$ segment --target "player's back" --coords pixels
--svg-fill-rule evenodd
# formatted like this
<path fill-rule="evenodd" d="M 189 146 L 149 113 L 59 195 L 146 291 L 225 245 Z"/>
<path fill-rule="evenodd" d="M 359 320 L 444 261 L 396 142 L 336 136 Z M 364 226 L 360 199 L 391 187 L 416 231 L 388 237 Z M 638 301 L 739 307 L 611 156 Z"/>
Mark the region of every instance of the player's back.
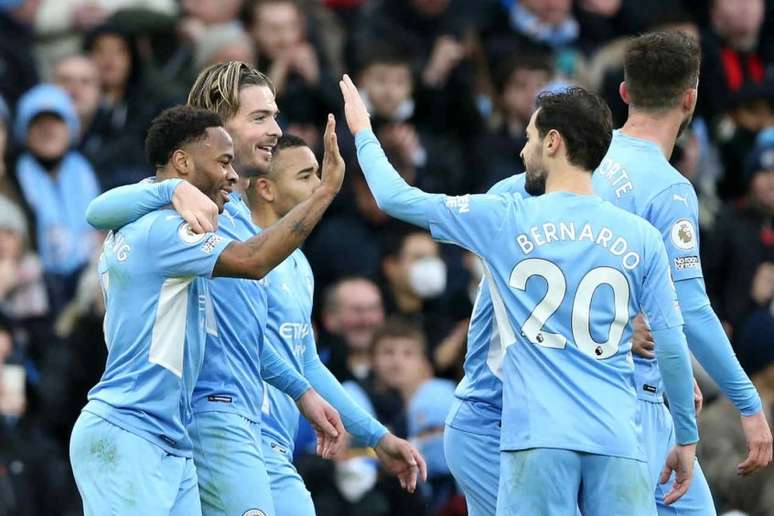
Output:
<path fill-rule="evenodd" d="M 89 402 L 84 409 L 149 440 L 171 453 L 190 456 L 191 444 L 183 426 L 190 417 L 190 397 L 202 363 L 205 331 L 215 331 L 205 275 L 210 274 L 220 252 L 226 246 L 221 238 L 211 234 L 196 236 L 177 214 L 170 210 L 158 210 L 109 234 L 104 244 L 98 268 L 106 307 L 104 326 L 108 355 L 105 371 L 100 381 L 88 394 Z"/>
<path fill-rule="evenodd" d="M 502 374 L 504 384 L 501 450 L 515 450 L 541 447 L 570 449 L 585 452 L 644 460 L 636 423 L 637 410 L 631 353 L 631 318 L 642 310 L 641 303 L 657 306 L 644 286 L 651 278 L 660 243 L 658 234 L 643 220 L 615 207 L 596 196 L 554 192 L 525 200 L 512 196 L 508 215 L 496 246 L 485 258 L 491 274 L 492 301 L 500 333 L 506 341 L 515 343 L 506 348 Z M 496 358 L 489 363 L 496 370 Z"/>
<path fill-rule="evenodd" d="M 593 185 L 595 193 L 613 204 L 645 219 L 659 231 L 667 252 L 674 281 L 702 276 L 698 250 L 698 201 L 691 183 L 669 163 L 662 150 L 656 143 L 627 135 L 617 129 L 605 157 L 593 176 Z M 657 401 L 662 400 L 663 388 L 656 360 L 635 356 L 638 396 L 644 400 Z"/>

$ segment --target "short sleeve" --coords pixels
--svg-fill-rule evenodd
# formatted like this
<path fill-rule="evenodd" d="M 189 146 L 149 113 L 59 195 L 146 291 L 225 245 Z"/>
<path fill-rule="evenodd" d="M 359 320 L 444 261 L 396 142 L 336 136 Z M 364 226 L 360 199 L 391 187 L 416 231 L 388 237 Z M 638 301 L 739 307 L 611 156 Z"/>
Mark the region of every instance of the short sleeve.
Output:
<path fill-rule="evenodd" d="M 447 196 L 435 196 L 427 203 L 426 214 L 430 229 L 434 238 L 440 241 L 457 244 L 479 255 L 486 246 L 491 246 L 503 228 L 510 205 L 516 200 L 521 200 L 509 194 L 494 195 L 488 194 L 481 195 Z"/>
<path fill-rule="evenodd" d="M 169 277 L 202 276 L 210 277 L 221 252 L 231 243 L 231 239 L 219 233 L 211 233 L 197 234 L 193 232 L 188 224 L 178 215 L 170 211 L 170 215 L 161 215 L 151 224 L 147 240 L 149 251 L 149 255 L 158 260 L 158 267 L 164 276 Z"/>
<path fill-rule="evenodd" d="M 645 246 L 643 255 L 645 256 L 645 272 L 643 277 L 642 292 L 640 307 L 647 317 L 651 329 L 658 330 L 679 326 L 683 324 L 683 320 L 678 303 L 676 291 L 670 275 L 667 253 L 657 231 L 648 225 L 645 234 Z"/>
<path fill-rule="evenodd" d="M 677 281 L 703 277 L 699 251 L 698 199 L 692 186 L 687 183 L 682 183 L 670 187 L 653 198 L 645 218 L 660 231 L 668 257 L 673 280 Z"/>

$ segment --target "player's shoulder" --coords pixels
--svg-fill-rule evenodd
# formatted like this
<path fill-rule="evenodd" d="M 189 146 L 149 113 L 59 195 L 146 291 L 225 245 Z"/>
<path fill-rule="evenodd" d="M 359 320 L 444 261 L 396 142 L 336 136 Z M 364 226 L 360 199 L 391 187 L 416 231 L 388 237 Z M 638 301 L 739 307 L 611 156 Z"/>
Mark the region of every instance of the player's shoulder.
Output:
<path fill-rule="evenodd" d="M 508 177 L 500 181 L 491 187 L 487 192 L 489 194 L 518 194 L 522 197 L 527 197 L 528 195 L 525 189 L 526 173 L 520 173 Z"/>
<path fill-rule="evenodd" d="M 615 221 L 616 225 L 628 233 L 644 236 L 648 239 L 654 238 L 660 242 L 660 233 L 652 224 L 642 217 L 627 210 L 617 206 L 606 200 L 604 200 L 599 207 L 606 212 L 603 215 L 605 221 Z"/>

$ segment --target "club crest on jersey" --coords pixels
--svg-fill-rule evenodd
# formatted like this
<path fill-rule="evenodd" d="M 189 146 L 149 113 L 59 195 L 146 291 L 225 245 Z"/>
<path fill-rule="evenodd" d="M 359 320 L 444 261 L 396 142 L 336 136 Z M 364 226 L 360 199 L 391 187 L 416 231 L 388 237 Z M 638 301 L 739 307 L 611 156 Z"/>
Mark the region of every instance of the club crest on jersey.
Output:
<path fill-rule="evenodd" d="M 688 250 L 696 248 L 696 231 L 692 222 L 687 219 L 679 219 L 673 226 L 671 230 L 671 240 L 676 247 L 683 250 Z"/>
<path fill-rule="evenodd" d="M 257 509 L 251 509 L 249 510 L 244 512 L 242 516 L 266 516 L 266 514 L 264 511 Z"/>
<path fill-rule="evenodd" d="M 188 244 L 194 244 L 202 240 L 205 236 L 205 234 L 198 234 L 194 233 L 187 221 L 186 223 L 181 224 L 178 230 L 178 235 L 182 241 Z"/>

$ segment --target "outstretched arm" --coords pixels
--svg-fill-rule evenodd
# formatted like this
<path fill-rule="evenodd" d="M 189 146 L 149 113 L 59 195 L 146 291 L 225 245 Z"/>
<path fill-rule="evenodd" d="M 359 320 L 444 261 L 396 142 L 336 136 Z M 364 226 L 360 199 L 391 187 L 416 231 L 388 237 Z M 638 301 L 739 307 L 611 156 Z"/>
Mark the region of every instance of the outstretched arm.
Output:
<path fill-rule="evenodd" d="M 261 279 L 300 246 L 318 222 L 333 199 L 340 189 L 344 178 L 344 162 L 339 152 L 335 131 L 335 119 L 330 114 L 324 137 L 325 143 L 325 153 L 322 166 L 322 182 L 307 200 L 299 204 L 281 219 L 257 235 L 244 242 L 232 242 L 220 256 L 213 272 L 213 276 L 222 276 Z"/>
<path fill-rule="evenodd" d="M 344 75 L 340 85 L 345 104 L 345 113 L 349 129 L 355 137 L 358 161 L 365 176 L 366 180 L 378 206 L 389 215 L 429 230 L 426 210 L 427 203 L 440 194 L 429 194 L 408 185 L 389 162 L 380 144 L 372 130 L 368 112 L 355 86 L 347 75 Z"/>

